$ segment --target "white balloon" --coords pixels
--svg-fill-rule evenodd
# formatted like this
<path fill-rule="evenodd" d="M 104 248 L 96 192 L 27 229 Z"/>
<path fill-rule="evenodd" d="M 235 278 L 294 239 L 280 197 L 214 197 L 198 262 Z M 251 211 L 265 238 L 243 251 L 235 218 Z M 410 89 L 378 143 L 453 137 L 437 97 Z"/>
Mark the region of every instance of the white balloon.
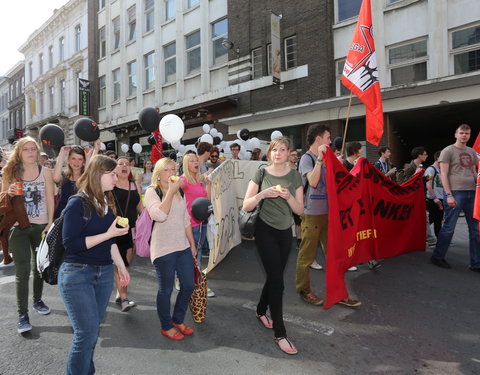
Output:
<path fill-rule="evenodd" d="M 126 144 L 122 144 L 121 146 L 121 150 L 125 153 L 127 153 L 129 150 L 129 146 Z"/>
<path fill-rule="evenodd" d="M 242 130 L 238 130 L 236 134 L 238 139 L 240 139 L 240 131 Z"/>
<path fill-rule="evenodd" d="M 219 145 L 218 144 L 219 149 L 224 149 L 228 146 L 227 145 L 226 141 L 221 141 Z"/>
<path fill-rule="evenodd" d="M 186 149 L 185 145 L 181 144 L 178 147 L 178 152 L 182 154 L 184 154 Z"/>
<path fill-rule="evenodd" d="M 280 131 L 276 130 L 272 132 L 271 135 L 271 140 L 274 140 L 275 138 L 282 137 L 283 135 Z"/>
<path fill-rule="evenodd" d="M 142 146 L 138 143 L 136 143 L 132 145 L 132 149 L 134 152 L 138 154 L 142 152 Z"/>
<path fill-rule="evenodd" d="M 105 151 L 106 149 L 106 145 L 102 142 L 100 145 L 100 150 Z"/>
<path fill-rule="evenodd" d="M 217 135 L 220 139 L 221 140 L 223 140 L 223 134 L 220 132 L 218 132 Z"/>
<path fill-rule="evenodd" d="M 210 131 L 210 135 L 213 137 L 218 136 L 218 130 L 214 128 L 213 127 Z"/>
<path fill-rule="evenodd" d="M 210 126 L 208 124 L 204 124 L 202 127 L 202 128 L 204 132 L 205 133 L 209 133 L 210 129 Z"/>
<path fill-rule="evenodd" d="M 179 150 L 178 149 L 180 145 L 180 142 L 178 141 L 173 143 L 172 142 L 172 146 L 175 150 Z"/>
<path fill-rule="evenodd" d="M 253 154 L 249 151 L 248 150 L 245 154 L 245 160 L 250 160 L 252 155 Z"/>
<path fill-rule="evenodd" d="M 173 114 L 168 114 L 163 117 L 160 122 L 159 129 L 162 136 L 165 141 L 172 143 L 179 141 L 183 137 L 184 133 L 184 124 L 182 120 L 177 116 Z"/>
<path fill-rule="evenodd" d="M 251 147 L 252 151 L 253 149 L 254 148 L 260 148 L 260 146 L 261 144 L 259 139 L 255 137 L 251 138 L 249 143 Z"/>
<path fill-rule="evenodd" d="M 213 137 L 209 134 L 203 134 L 200 138 L 200 142 L 206 142 L 212 144 L 213 144 Z"/>
<path fill-rule="evenodd" d="M 195 146 L 196 145 L 191 144 L 190 145 L 186 145 L 185 148 L 185 152 L 190 150 L 196 152 L 197 150 Z"/>

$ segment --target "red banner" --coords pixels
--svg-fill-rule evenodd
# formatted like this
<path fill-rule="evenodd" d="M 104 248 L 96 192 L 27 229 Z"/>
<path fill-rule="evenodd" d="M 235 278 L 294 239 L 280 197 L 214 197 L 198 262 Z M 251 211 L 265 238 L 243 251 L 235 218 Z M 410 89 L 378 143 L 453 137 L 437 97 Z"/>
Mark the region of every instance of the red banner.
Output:
<path fill-rule="evenodd" d="M 153 146 L 152 144 L 151 155 L 151 161 L 154 166 L 156 162 L 157 161 L 163 157 L 162 154 L 163 149 L 162 144 L 162 137 L 160 133 L 159 129 L 157 129 L 152 133 L 156 141 L 156 142 Z"/>
<path fill-rule="evenodd" d="M 375 259 L 382 259 L 413 251 L 424 251 L 426 243 L 426 216 L 423 174 L 418 173 L 403 185 L 399 185 L 387 178 L 366 159 L 362 157 L 349 173 L 328 147 L 325 159 L 329 210 L 328 229 L 328 241 L 326 275 L 326 300 L 324 308 L 328 308 L 348 296 L 343 275 L 349 267 Z"/>
<path fill-rule="evenodd" d="M 477 172 L 476 194 L 475 195 L 474 208 L 473 217 L 479 221 L 478 226 L 479 224 L 479 237 L 480 235 L 480 163 L 479 161 Z"/>
<path fill-rule="evenodd" d="M 480 131 L 478 135 L 473 146 L 473 148 L 479 156 L 480 158 Z"/>
<path fill-rule="evenodd" d="M 343 85 L 353 92 L 365 105 L 366 109 L 366 140 L 374 145 L 378 146 L 383 133 L 384 126 L 382 102 L 378 77 L 377 61 L 373 35 L 373 30 L 370 0 L 363 0 L 360 10 L 357 23 L 347 56 L 343 71 L 342 80 Z"/>

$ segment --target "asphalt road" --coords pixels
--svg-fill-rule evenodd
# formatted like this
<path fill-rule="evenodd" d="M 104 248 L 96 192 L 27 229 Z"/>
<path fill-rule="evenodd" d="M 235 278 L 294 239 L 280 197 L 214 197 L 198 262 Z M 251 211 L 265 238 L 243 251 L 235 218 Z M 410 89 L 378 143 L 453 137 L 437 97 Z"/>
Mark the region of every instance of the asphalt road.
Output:
<path fill-rule="evenodd" d="M 152 265 L 147 259 L 136 258 L 131 270 L 130 295 L 139 305 L 127 313 L 120 312 L 112 297 L 96 348 L 95 359 L 98 374 L 126 375 L 131 374 L 411 374 L 480 374 L 480 274 L 468 270 L 468 235 L 462 218 L 447 257 L 453 268 L 449 271 L 429 264 L 431 251 L 411 253 L 383 261 L 378 271 L 371 271 L 364 265 L 359 266 L 359 271 L 347 273 L 346 278 L 351 295 L 362 301 L 362 306 L 355 309 L 337 305 L 327 310 L 304 303 L 294 291 L 294 269 L 296 252 L 293 246 L 285 276 L 286 283 L 284 310 L 288 335 L 300 351 L 295 357 L 284 354 L 274 344 L 272 331 L 263 328 L 255 318 L 254 311 L 264 278 L 252 241 L 246 241 L 234 249 L 224 261 L 209 274 L 209 285 L 218 295 L 209 300 L 206 323 L 194 324 L 188 312 L 186 322 L 196 329 L 195 335 L 179 342 L 173 342 L 162 336 L 155 306 L 156 280 Z M 70 325 L 56 288 L 45 284 L 44 299 L 52 309 L 51 315 L 43 316 L 29 312 L 34 330 L 23 335 L 17 333 L 13 268 L 2 268 L 0 272 L 0 335 L 2 344 L 0 348 L 0 375 L 40 374 L 51 375 L 64 373 L 66 356 L 72 337 Z M 312 271 L 314 291 L 321 297 L 324 293 L 324 271 Z"/>

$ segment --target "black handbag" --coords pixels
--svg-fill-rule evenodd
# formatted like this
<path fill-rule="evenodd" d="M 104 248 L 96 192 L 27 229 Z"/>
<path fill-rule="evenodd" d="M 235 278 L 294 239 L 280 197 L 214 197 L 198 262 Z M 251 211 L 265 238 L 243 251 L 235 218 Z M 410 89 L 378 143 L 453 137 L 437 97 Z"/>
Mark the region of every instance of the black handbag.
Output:
<path fill-rule="evenodd" d="M 241 235 L 247 238 L 251 238 L 255 236 L 254 235 L 257 219 L 259 216 L 263 202 L 263 198 L 262 201 L 251 211 L 247 212 L 241 209 L 239 215 L 239 226 Z M 260 171 L 259 191 L 261 191 L 261 187 L 265 171 L 263 167 Z"/>

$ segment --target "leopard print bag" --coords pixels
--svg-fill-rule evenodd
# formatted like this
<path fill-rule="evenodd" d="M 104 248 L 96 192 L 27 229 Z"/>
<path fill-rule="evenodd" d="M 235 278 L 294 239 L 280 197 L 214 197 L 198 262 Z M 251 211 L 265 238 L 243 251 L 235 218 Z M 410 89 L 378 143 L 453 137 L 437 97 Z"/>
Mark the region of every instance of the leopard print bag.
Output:
<path fill-rule="evenodd" d="M 193 318 L 196 323 L 201 323 L 205 321 L 206 317 L 207 293 L 207 284 L 206 277 L 200 269 L 195 259 L 194 260 L 194 280 L 195 286 L 190 299 L 189 303 L 189 307 L 191 311 Z"/>

